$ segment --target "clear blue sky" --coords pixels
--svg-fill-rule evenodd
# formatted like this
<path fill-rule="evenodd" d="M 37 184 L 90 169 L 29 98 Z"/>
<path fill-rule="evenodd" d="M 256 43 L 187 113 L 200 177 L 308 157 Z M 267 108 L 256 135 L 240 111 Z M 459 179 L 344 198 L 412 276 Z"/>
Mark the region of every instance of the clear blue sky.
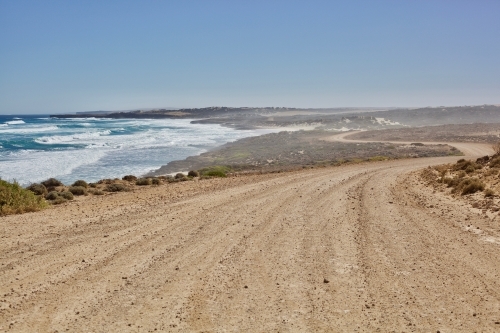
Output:
<path fill-rule="evenodd" d="M 46 1 L 0 0 L 0 114 L 67 112 L 91 110 L 112 110 L 157 107 L 250 106 L 280 106 L 303 107 L 467 105 L 500 103 L 500 1 L 471 0 L 325 1 L 261 0 L 193 1 Z"/>

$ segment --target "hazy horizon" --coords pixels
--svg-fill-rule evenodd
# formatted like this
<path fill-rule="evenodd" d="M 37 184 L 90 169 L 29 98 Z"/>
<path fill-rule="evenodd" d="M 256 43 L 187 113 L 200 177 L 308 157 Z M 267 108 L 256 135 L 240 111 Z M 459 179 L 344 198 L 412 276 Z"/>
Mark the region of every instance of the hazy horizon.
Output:
<path fill-rule="evenodd" d="M 160 108 L 197 108 L 217 105 L 224 106 L 319 108 L 362 107 L 417 107 L 498 104 L 500 87 L 500 19 L 500 1 L 435 1 L 431 2 L 371 1 L 254 1 L 247 3 L 225 1 L 157 2 L 114 1 L 86 3 L 59 1 L 0 1 L 0 114 L 42 114 L 110 110 L 126 110 Z"/>
<path fill-rule="evenodd" d="M 282 108 L 283 106 L 229 106 L 222 105 L 218 106 L 212 105 L 213 106 L 199 107 L 167 108 L 161 107 L 154 107 L 131 109 L 109 110 L 95 110 L 73 111 L 48 112 L 46 113 L 8 113 L 0 114 L 0 116 L 17 116 L 21 115 L 26 116 L 31 116 L 57 114 L 72 114 L 79 113 L 102 112 L 124 112 L 140 110 L 151 110 L 162 109 L 173 110 L 192 109 L 201 108 L 218 107 L 241 108 L 245 107 L 256 108 L 263 108 L 270 107 Z M 500 106 L 500 104 L 494 104 L 461 105 L 443 105 L 413 106 L 369 106 L 365 107 L 353 106 L 343 107 L 345 106 L 337 107 L 332 107 L 310 108 L 304 107 L 302 108 L 290 106 L 284 106 L 286 108 L 318 110 L 337 109 L 378 109 L 382 110 L 387 109 L 409 109 L 432 108 L 438 108 L 445 107 L 443 108 L 460 107 L 473 107 L 487 105 Z"/>

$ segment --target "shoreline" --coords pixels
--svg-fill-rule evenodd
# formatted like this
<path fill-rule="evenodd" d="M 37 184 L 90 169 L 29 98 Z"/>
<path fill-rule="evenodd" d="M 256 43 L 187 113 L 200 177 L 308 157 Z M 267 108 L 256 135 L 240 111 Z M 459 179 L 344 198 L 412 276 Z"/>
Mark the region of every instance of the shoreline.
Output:
<path fill-rule="evenodd" d="M 286 132 L 307 131 L 311 131 L 316 129 L 319 125 L 308 125 L 286 126 L 254 126 L 250 127 L 226 124 L 218 124 L 221 126 L 228 127 L 232 128 L 236 130 L 250 130 L 259 131 L 263 132 L 257 135 L 238 139 L 234 141 L 229 141 L 225 142 L 220 145 L 211 148 L 204 152 L 202 152 L 196 155 L 192 155 L 182 160 L 175 160 L 171 161 L 166 164 L 162 165 L 158 169 L 151 170 L 146 173 L 142 174 L 141 177 L 148 177 L 148 175 L 163 176 L 173 176 L 178 173 L 183 173 L 187 174 L 190 170 L 180 170 L 173 171 L 166 173 L 158 173 L 158 171 L 165 167 L 169 164 L 178 162 L 187 159 L 191 158 L 195 158 L 203 154 L 208 153 L 215 151 L 228 144 L 237 144 L 243 140 L 250 138 L 255 138 L 274 133 Z"/>

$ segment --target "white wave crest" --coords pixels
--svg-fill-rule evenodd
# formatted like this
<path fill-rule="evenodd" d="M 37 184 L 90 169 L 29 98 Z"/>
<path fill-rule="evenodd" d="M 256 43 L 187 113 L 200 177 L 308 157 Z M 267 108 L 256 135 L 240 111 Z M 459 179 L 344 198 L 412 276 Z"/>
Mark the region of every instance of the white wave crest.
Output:
<path fill-rule="evenodd" d="M 60 129 L 56 126 L 34 126 L 32 127 L 12 128 L 0 129 L 0 133 L 8 133 L 19 134 L 36 133 L 41 132 L 54 131 Z"/>
<path fill-rule="evenodd" d="M 86 142 L 86 141 L 90 140 L 111 134 L 111 130 L 103 130 L 105 131 L 79 133 L 71 135 L 55 136 L 47 136 L 36 139 L 34 141 L 41 144 L 53 144 L 66 143 L 78 141 L 82 141 Z"/>
<path fill-rule="evenodd" d="M 5 124 L 11 125 L 24 124 L 26 123 L 22 120 L 21 120 L 18 118 L 14 118 L 19 120 L 6 121 Z"/>

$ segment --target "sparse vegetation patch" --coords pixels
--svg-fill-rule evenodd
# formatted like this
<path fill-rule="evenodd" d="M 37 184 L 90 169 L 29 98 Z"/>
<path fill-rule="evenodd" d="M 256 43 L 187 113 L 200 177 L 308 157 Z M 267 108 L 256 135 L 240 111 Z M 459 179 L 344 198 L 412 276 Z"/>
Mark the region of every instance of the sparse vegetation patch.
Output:
<path fill-rule="evenodd" d="M 141 178 L 136 181 L 136 185 L 140 186 L 144 186 L 151 185 L 152 183 L 151 179 L 149 178 Z"/>
<path fill-rule="evenodd" d="M 189 157 L 181 161 L 173 161 L 154 172 L 150 175 L 167 174 L 181 170 L 198 170 L 201 179 L 209 177 L 225 177 L 228 173 L 239 172 L 271 172 L 292 170 L 307 166 L 338 165 L 345 161 L 352 163 L 356 161 L 375 161 L 389 159 L 425 157 L 458 155 L 462 154 L 453 147 L 447 145 L 413 144 L 392 144 L 380 142 L 367 143 L 345 142 L 332 142 L 331 138 L 334 132 L 324 130 L 314 130 L 312 131 L 280 132 L 242 139 L 235 142 L 228 143 L 218 148 L 197 156 Z"/>
<path fill-rule="evenodd" d="M 132 175 L 127 175 L 123 177 L 122 176 L 122 180 L 129 181 L 129 182 L 133 182 L 137 180 L 138 178 L 136 176 Z"/>
<path fill-rule="evenodd" d="M 86 187 L 80 186 L 73 186 L 69 187 L 68 191 L 74 195 L 80 196 L 81 195 L 87 195 L 87 192 Z"/>
<path fill-rule="evenodd" d="M 422 171 L 421 176 L 429 185 L 442 192 L 447 192 L 451 195 L 464 200 L 469 201 L 473 208 L 492 209 L 496 211 L 500 210 L 500 202 L 495 194 L 500 190 L 499 173 L 498 167 L 500 159 L 499 155 L 486 156 L 473 160 L 460 159 L 456 163 L 436 166 L 427 168 Z"/>
<path fill-rule="evenodd" d="M 199 177 L 199 172 L 194 170 L 192 170 L 188 172 L 188 177 Z"/>
<path fill-rule="evenodd" d="M 17 182 L 11 183 L 0 179 L 0 216 L 4 215 L 25 213 L 26 212 L 32 212 L 40 210 L 48 206 L 47 205 L 43 197 L 35 195 L 33 192 L 20 186 Z"/>
<path fill-rule="evenodd" d="M 204 168 L 200 170 L 199 169 L 199 174 L 203 177 L 227 177 L 227 175 L 231 170 L 231 168 L 227 166 L 212 166 L 210 167 Z"/>
<path fill-rule="evenodd" d="M 129 191 L 130 189 L 129 187 L 123 184 L 115 183 L 113 184 L 108 184 L 105 188 L 104 190 L 108 192 L 116 192 Z"/>
<path fill-rule="evenodd" d="M 50 178 L 42 182 L 43 185 L 48 188 L 51 187 L 63 186 L 64 184 L 60 181 L 54 178 Z"/>

